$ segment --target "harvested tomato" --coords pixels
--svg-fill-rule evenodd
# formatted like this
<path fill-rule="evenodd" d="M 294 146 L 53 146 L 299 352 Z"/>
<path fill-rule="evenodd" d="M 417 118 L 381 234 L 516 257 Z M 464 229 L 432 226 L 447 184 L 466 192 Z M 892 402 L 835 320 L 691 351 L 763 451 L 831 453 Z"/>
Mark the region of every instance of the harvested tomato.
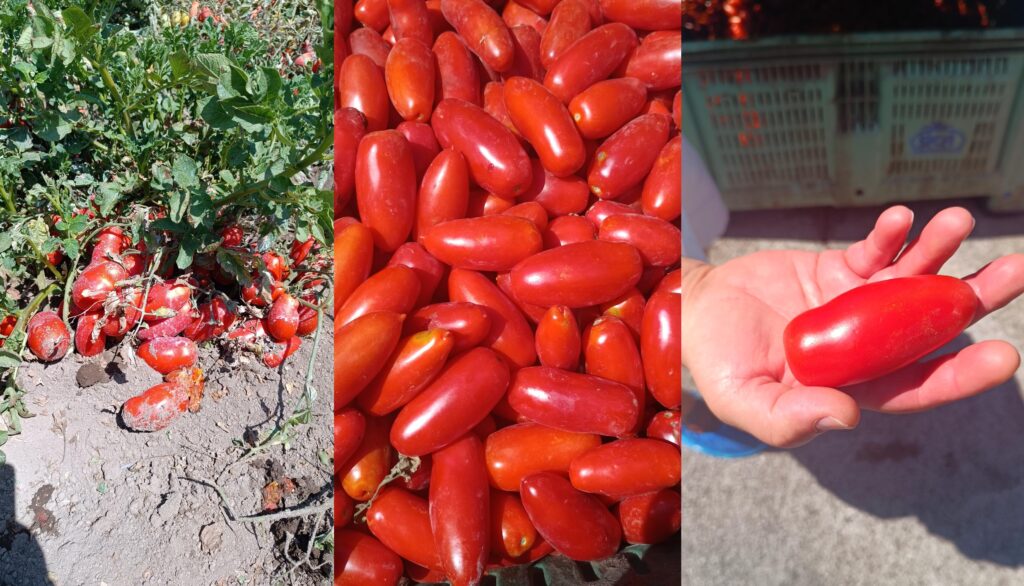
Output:
<path fill-rule="evenodd" d="M 527 303 L 544 306 L 560 304 L 573 308 L 600 304 L 616 298 L 634 286 L 639 280 L 642 270 L 642 260 L 636 248 L 628 244 L 599 241 L 589 241 L 565 245 L 539 253 L 519 263 L 511 272 L 512 288 L 518 298 Z"/>
<path fill-rule="evenodd" d="M 489 490 L 485 465 L 483 446 L 478 438 L 471 433 L 432 454 L 432 466 L 429 497 L 429 512 L 432 532 L 443 569 L 452 586 L 467 586 L 480 583 L 489 554 L 490 540 L 488 529 L 490 514 Z"/>
<path fill-rule="evenodd" d="M 645 37 L 633 55 L 629 58 L 625 72 L 627 76 L 635 78 L 643 82 L 649 89 L 654 91 L 674 88 L 679 86 L 681 75 L 681 55 L 682 43 L 680 31 L 660 31 L 649 34 Z"/>
<path fill-rule="evenodd" d="M 564 477 L 552 472 L 541 472 L 527 477 L 522 481 L 520 492 L 523 504 L 538 533 L 559 552 L 574 560 L 584 561 L 601 559 L 612 555 L 618 548 L 621 538 L 621 530 L 618 521 L 596 497 L 577 491 Z"/>
<path fill-rule="evenodd" d="M 397 131 L 388 130 L 367 134 L 360 143 L 355 166 L 356 199 L 362 221 L 370 230 L 377 247 L 388 252 L 394 251 L 406 240 L 410 233 L 415 220 L 416 188 L 415 164 L 408 141 Z"/>
<path fill-rule="evenodd" d="M 385 415 L 405 405 L 431 383 L 444 366 L 452 349 L 454 342 L 452 335 L 445 330 L 435 329 L 420 332 L 401 341 L 376 378 L 360 395 L 358 401 L 361 408 L 369 414 L 377 416 Z"/>
<path fill-rule="evenodd" d="M 340 80 L 340 108 L 351 107 L 363 114 L 366 120 L 366 128 L 368 132 L 380 131 L 387 127 L 389 107 L 388 94 L 382 68 L 367 56 L 359 54 L 354 54 L 347 57 L 341 64 L 337 74 Z"/>
<path fill-rule="evenodd" d="M 420 282 L 419 293 L 413 306 L 417 307 L 428 304 L 433 298 L 446 272 L 446 267 L 420 244 L 416 242 L 407 242 L 398 248 L 388 262 L 388 266 L 402 265 L 412 269 Z"/>
<path fill-rule="evenodd" d="M 406 559 L 425 567 L 436 569 L 441 568 L 441 561 L 432 534 L 427 501 L 403 489 L 389 486 L 381 490 L 367 513 L 367 524 L 371 532 L 386 546 Z"/>
<path fill-rule="evenodd" d="M 629 243 L 637 249 L 645 265 L 650 266 L 670 266 L 678 263 L 681 256 L 681 233 L 679 228 L 660 218 L 637 214 L 617 214 L 607 218 L 601 223 L 597 238 L 608 241 Z"/>
<path fill-rule="evenodd" d="M 629 438 L 614 441 L 594 448 L 576 458 L 569 467 L 570 479 L 574 487 L 585 492 L 602 494 L 615 499 L 651 492 L 676 485 L 680 480 L 680 453 L 678 447 L 660 440 L 643 438 Z"/>
<path fill-rule="evenodd" d="M 571 115 L 582 136 L 588 139 L 600 139 L 611 135 L 641 112 L 647 100 L 647 90 L 642 82 L 631 77 L 624 77 L 597 82 L 573 97 L 568 107 Z"/>
<path fill-rule="evenodd" d="M 354 108 L 340 108 L 335 111 L 334 118 L 335 125 L 334 132 L 335 151 L 334 170 L 334 204 L 335 216 L 340 215 L 350 201 L 355 189 L 355 163 L 358 144 L 366 133 L 367 119 L 360 111 Z"/>
<path fill-rule="evenodd" d="M 607 139 L 599 146 L 588 172 L 587 180 L 592 192 L 602 199 L 618 199 L 630 189 L 642 184 L 656 161 L 660 151 L 668 140 L 670 118 L 661 114 L 644 114 L 627 123 Z"/>
<path fill-rule="evenodd" d="M 491 329 L 483 343 L 511 361 L 515 365 L 521 367 L 528 366 L 534 363 L 536 356 L 532 330 L 517 306 L 495 285 L 479 273 L 454 268 L 449 275 L 448 285 L 450 300 L 458 302 L 468 302 L 487 308 L 491 323 Z"/>
<path fill-rule="evenodd" d="M 458 151 L 448 148 L 440 152 L 431 163 L 424 175 L 420 186 L 417 204 L 416 222 L 414 234 L 419 242 L 423 243 L 427 231 L 435 225 L 452 220 L 464 218 L 467 212 L 469 200 L 469 172 L 464 156 Z"/>
<path fill-rule="evenodd" d="M 681 495 L 675 490 L 667 488 L 658 491 L 626 498 L 618 506 L 618 517 L 623 530 L 623 537 L 629 544 L 656 544 L 667 540 L 681 528 Z"/>
<path fill-rule="evenodd" d="M 529 220 L 536 228 L 542 232 L 547 227 L 548 221 L 548 214 L 543 205 L 535 201 L 528 201 L 511 207 L 501 213 L 504 215 L 519 217 Z"/>
<path fill-rule="evenodd" d="M 548 309 L 537 325 L 536 334 L 536 345 L 538 357 L 542 365 L 561 369 L 575 371 L 579 363 L 581 348 L 581 342 L 580 331 L 574 315 L 568 307 L 556 305 Z"/>
<path fill-rule="evenodd" d="M 186 389 L 177 384 L 164 382 L 156 385 L 141 394 L 127 400 L 122 407 L 121 414 L 122 419 L 126 426 L 133 430 L 147 432 L 158 431 L 165 428 L 188 407 L 189 397 Z"/>
<path fill-rule="evenodd" d="M 340 410 L 334 414 L 334 459 L 337 473 L 355 452 L 362 442 L 366 427 L 366 419 L 361 412 L 354 408 L 350 407 Z"/>
<path fill-rule="evenodd" d="M 497 13 L 482 0 L 441 0 L 440 6 L 444 17 L 467 42 L 468 47 L 490 68 L 499 72 L 507 70 L 512 64 L 514 55 L 512 37 L 508 28 Z"/>
<path fill-rule="evenodd" d="M 508 271 L 519 262 L 540 251 L 542 247 L 541 235 L 534 223 L 526 219 L 505 215 L 493 215 L 481 217 L 453 220 L 435 225 L 424 235 L 423 244 L 433 256 L 452 267 L 483 271 Z"/>
<path fill-rule="evenodd" d="M 645 436 L 651 438 L 660 439 L 674 444 L 678 447 L 681 443 L 681 412 L 678 410 L 666 410 L 658 413 L 653 416 L 647 426 Z"/>
<path fill-rule="evenodd" d="M 436 71 L 433 54 L 429 46 L 423 42 L 414 38 L 405 38 L 398 41 L 392 48 L 387 57 L 385 68 L 385 77 L 386 85 L 391 102 L 401 117 L 406 120 L 422 122 L 429 120 L 434 103 L 435 81 Z"/>
<path fill-rule="evenodd" d="M 438 329 L 450 332 L 453 342 L 452 353 L 460 353 L 479 345 L 487 336 L 491 330 L 491 321 L 486 307 L 472 303 L 456 302 L 449 302 L 422 307 L 406 320 L 406 332 L 424 331 L 431 329 Z"/>
<path fill-rule="evenodd" d="M 399 341 L 403 316 L 393 312 L 374 312 L 360 317 L 335 332 L 334 339 L 334 395 L 336 411 L 348 405 L 364 389 L 383 367 Z"/>
<path fill-rule="evenodd" d="M 568 104 L 575 96 L 592 85 L 609 77 L 638 45 L 636 33 L 627 26 L 619 23 L 610 23 L 598 27 L 587 33 L 568 47 L 550 64 L 543 84 L 564 104 Z"/>
<path fill-rule="evenodd" d="M 412 38 L 427 44 L 431 43 L 433 39 L 433 31 L 429 12 L 424 1 L 418 0 L 387 0 L 390 17 L 391 27 L 397 41 L 407 38 Z"/>
<path fill-rule="evenodd" d="M 379 485 L 387 475 L 391 463 L 392 449 L 388 442 L 389 427 L 385 419 L 377 418 L 368 418 L 366 422 L 362 440 L 356 450 L 342 465 L 340 473 L 343 490 L 354 500 L 364 502 L 370 500 Z"/>
<path fill-rule="evenodd" d="M 527 422 L 503 428 L 487 436 L 485 455 L 490 482 L 495 487 L 504 491 L 517 491 L 523 478 L 538 472 L 550 471 L 568 475 L 569 467 L 573 460 L 601 444 L 601 437 L 595 434 L 571 432 Z"/>
<path fill-rule="evenodd" d="M 137 350 L 137 355 L 151 367 L 161 374 L 167 374 L 175 370 L 193 366 L 197 359 L 197 347 L 193 341 L 184 337 L 158 337 L 147 341 L 140 345 Z"/>
<path fill-rule="evenodd" d="M 671 222 L 677 220 L 681 214 L 681 158 L 681 135 L 678 135 L 667 142 L 659 154 L 647 178 L 644 183 L 641 197 L 643 213 Z"/>
<path fill-rule="evenodd" d="M 577 40 L 591 30 L 591 16 L 586 0 L 563 0 L 553 7 L 548 24 L 544 29 L 540 49 L 540 58 L 544 67 L 550 67 L 561 54 Z"/>
<path fill-rule="evenodd" d="M 518 495 L 492 489 L 490 496 L 491 513 L 490 524 L 492 560 L 495 553 L 499 556 L 510 558 L 518 558 L 527 553 L 537 540 L 537 533 Z"/>
<path fill-rule="evenodd" d="M 910 364 L 948 343 L 963 331 L 974 319 L 979 303 L 972 287 L 962 280 L 943 275 L 920 275 L 876 282 L 852 289 L 816 308 L 807 311 L 792 319 L 783 333 L 787 363 L 797 380 L 806 385 L 840 387 L 878 378 Z"/>
<path fill-rule="evenodd" d="M 421 287 L 419 278 L 414 270 L 402 265 L 397 265 L 384 268 L 361 284 L 351 295 L 335 316 L 335 328 L 343 326 L 364 315 L 377 311 L 391 311 L 404 314 L 413 309 Z"/>
<path fill-rule="evenodd" d="M 405 137 L 409 144 L 413 157 L 417 180 L 421 180 L 426 170 L 434 158 L 442 151 L 430 126 L 423 122 L 405 121 L 397 125 L 396 130 Z"/>
<path fill-rule="evenodd" d="M 40 360 L 44 362 L 54 362 L 64 357 L 71 343 L 70 334 L 66 325 L 57 313 L 52 311 L 44 311 L 35 314 L 29 321 L 26 328 L 27 338 L 27 345 L 33 354 Z"/>
<path fill-rule="evenodd" d="M 576 243 L 591 241 L 596 238 L 597 232 L 589 220 L 583 217 L 575 215 L 568 215 L 555 218 L 543 233 L 545 250 Z"/>
<path fill-rule="evenodd" d="M 335 312 L 337 312 L 356 288 L 365 281 L 370 271 L 373 257 L 373 241 L 371 231 L 361 224 L 357 223 L 335 232 L 334 250 L 335 268 Z"/>
<path fill-rule="evenodd" d="M 584 433 L 594 433 L 607 436 L 623 436 L 635 429 L 640 415 L 638 402 L 632 390 L 623 384 L 590 375 L 576 373 L 543 366 L 524 368 L 516 373 L 508 394 L 509 404 L 518 412 L 530 420 L 559 429 Z"/>
<path fill-rule="evenodd" d="M 371 584 L 386 586 L 397 585 L 403 574 L 403 566 L 401 558 L 390 549 L 382 544 L 373 536 L 354 530 L 341 530 L 335 532 L 334 557 L 334 565 L 335 571 L 334 586 L 363 586 Z"/>
<path fill-rule="evenodd" d="M 504 87 L 504 99 L 509 117 L 522 136 L 534 147 L 544 168 L 559 177 L 571 175 L 582 167 L 586 154 L 582 140 L 566 107 L 547 89 L 539 83 L 525 77 L 513 77 L 506 81 Z"/>
<path fill-rule="evenodd" d="M 433 51 L 436 56 L 442 99 L 451 98 L 463 100 L 481 106 L 481 97 L 480 80 L 475 58 L 457 34 L 450 31 L 440 33 L 434 42 Z"/>

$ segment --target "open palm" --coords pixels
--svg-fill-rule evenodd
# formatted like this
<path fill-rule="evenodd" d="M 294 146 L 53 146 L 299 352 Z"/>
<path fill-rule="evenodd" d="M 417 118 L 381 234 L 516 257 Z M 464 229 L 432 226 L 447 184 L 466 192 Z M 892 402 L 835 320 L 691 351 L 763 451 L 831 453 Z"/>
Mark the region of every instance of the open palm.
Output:
<path fill-rule="evenodd" d="M 743 429 L 774 446 L 787 447 L 803 444 L 824 431 L 855 428 L 862 408 L 894 413 L 920 411 L 979 393 L 1011 378 L 1021 358 L 1012 345 L 1002 341 L 982 341 L 954 353 L 910 365 L 880 379 L 844 388 L 810 387 L 797 382 L 786 363 L 782 341 L 785 325 L 795 316 L 857 286 L 889 278 L 937 273 L 973 229 L 974 219 L 964 208 L 949 208 L 936 215 L 913 243 L 904 247 L 913 219 L 911 210 L 900 206 L 883 211 L 869 237 L 844 249 L 818 253 L 799 251 L 765 251 L 737 258 L 716 267 L 701 266 L 685 276 L 683 304 L 683 360 L 709 407 L 722 421 Z M 1004 256 L 966 278 L 981 301 L 975 321 L 1024 293 L 1024 254 Z"/>

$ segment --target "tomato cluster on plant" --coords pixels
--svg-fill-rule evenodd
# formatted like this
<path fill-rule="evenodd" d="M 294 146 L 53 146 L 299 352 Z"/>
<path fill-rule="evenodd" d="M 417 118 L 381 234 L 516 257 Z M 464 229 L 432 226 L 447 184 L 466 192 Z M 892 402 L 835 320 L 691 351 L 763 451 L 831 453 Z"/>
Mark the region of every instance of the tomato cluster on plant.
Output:
<path fill-rule="evenodd" d="M 486 568 L 533 562 L 554 551 L 580 561 L 612 556 L 623 543 L 656 543 L 669 538 L 679 529 L 680 281 L 680 10 L 678 2 L 602 0 L 361 0 L 336 3 L 335 220 L 335 364 L 336 584 L 395 583 L 404 575 L 419 581 L 447 580 L 456 585 L 479 583 Z"/>

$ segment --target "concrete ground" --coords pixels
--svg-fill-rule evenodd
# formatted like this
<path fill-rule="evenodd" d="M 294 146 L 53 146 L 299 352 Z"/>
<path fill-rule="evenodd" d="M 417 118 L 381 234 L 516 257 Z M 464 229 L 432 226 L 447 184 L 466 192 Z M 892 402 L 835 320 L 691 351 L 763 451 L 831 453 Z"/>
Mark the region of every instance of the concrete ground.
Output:
<path fill-rule="evenodd" d="M 1013 380 L 983 395 L 922 414 L 895 417 L 866 412 L 857 430 L 823 435 L 800 449 L 767 452 L 747 459 L 721 460 L 683 451 L 683 585 L 831 586 L 1024 585 L 1024 367 Z M 709 258 L 716 263 L 761 249 L 841 247 L 866 235 L 882 208 L 820 209 L 733 213 L 728 233 L 711 247 Z M 1002 254 L 1024 251 L 1024 215 L 993 216 L 972 200 L 915 204 L 915 234 L 934 213 L 946 205 L 963 204 L 978 218 L 974 234 L 942 271 L 962 277 Z M 1019 299 L 1001 311 L 974 325 L 953 344 L 996 338 L 1008 340 L 1024 353 L 1024 299 Z"/>

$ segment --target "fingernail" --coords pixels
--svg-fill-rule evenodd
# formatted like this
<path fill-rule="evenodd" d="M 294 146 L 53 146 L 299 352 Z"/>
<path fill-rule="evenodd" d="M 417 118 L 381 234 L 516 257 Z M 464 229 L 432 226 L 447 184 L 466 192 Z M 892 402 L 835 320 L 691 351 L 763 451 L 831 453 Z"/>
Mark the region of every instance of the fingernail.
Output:
<path fill-rule="evenodd" d="M 852 428 L 833 417 L 829 416 L 821 419 L 817 421 L 815 427 L 820 432 L 835 431 L 848 430 Z"/>

